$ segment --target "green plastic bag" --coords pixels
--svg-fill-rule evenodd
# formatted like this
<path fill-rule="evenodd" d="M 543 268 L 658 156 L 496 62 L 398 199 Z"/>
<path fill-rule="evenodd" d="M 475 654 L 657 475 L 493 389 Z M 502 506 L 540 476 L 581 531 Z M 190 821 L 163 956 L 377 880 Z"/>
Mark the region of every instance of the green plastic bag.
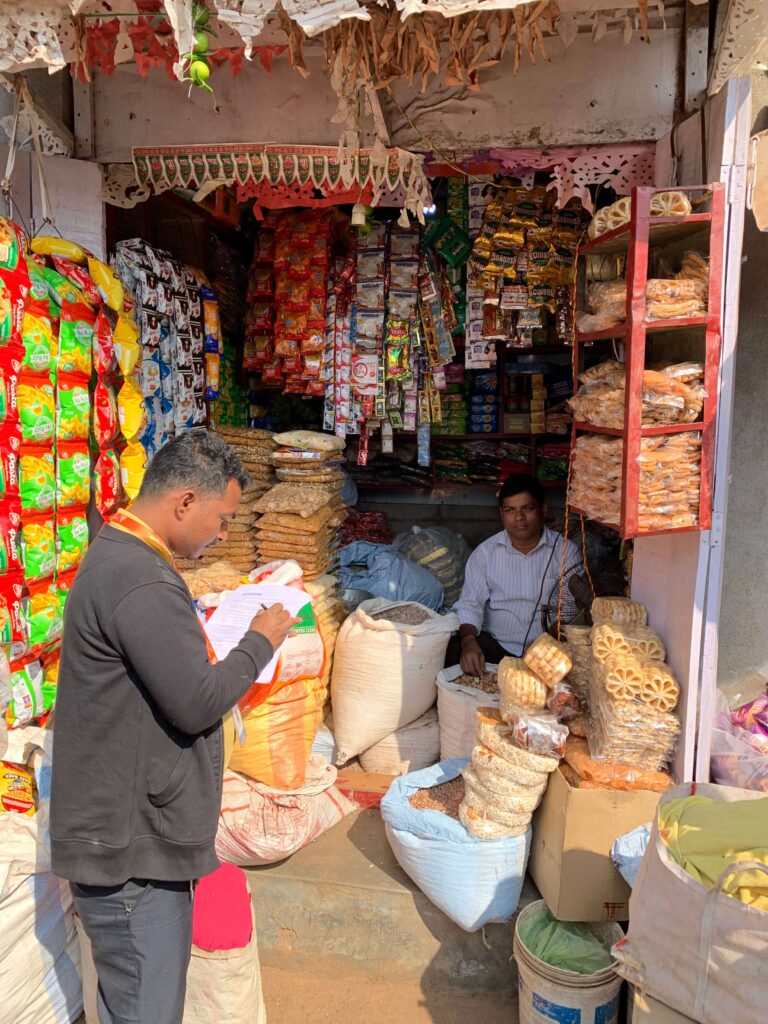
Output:
<path fill-rule="evenodd" d="M 530 953 L 551 966 L 563 970 L 584 975 L 591 975 L 610 967 L 613 962 L 609 952 L 613 941 L 610 935 L 610 929 L 604 926 L 560 921 L 554 918 L 547 908 L 543 908 L 521 922 L 519 928 L 519 939 Z"/>

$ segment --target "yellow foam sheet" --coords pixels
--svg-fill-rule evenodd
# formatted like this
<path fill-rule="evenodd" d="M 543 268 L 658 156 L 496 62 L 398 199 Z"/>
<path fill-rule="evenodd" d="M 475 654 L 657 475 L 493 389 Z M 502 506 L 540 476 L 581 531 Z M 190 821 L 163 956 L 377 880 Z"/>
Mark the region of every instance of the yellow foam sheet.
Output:
<path fill-rule="evenodd" d="M 734 861 L 758 861 L 768 866 L 768 799 L 720 802 L 701 795 L 667 801 L 659 810 L 659 828 L 670 855 L 687 873 L 706 888 L 711 889 L 719 876 Z M 722 889 L 744 903 L 768 913 L 768 875 L 752 870 L 730 875 Z"/>

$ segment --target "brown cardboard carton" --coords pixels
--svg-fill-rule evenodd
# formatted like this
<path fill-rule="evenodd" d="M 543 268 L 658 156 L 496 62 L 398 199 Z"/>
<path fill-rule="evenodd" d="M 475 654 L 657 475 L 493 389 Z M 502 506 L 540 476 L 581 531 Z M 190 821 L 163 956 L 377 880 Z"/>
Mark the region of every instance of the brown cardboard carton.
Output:
<path fill-rule="evenodd" d="M 647 791 L 629 792 L 616 790 L 577 789 L 571 787 L 558 769 L 552 773 L 544 798 L 533 819 L 533 835 L 528 872 L 555 917 L 568 921 L 628 921 L 630 890 L 610 859 L 610 850 L 615 839 L 640 825 L 653 821 L 660 794 Z"/>
<path fill-rule="evenodd" d="M 633 989 L 632 1013 L 631 1024 L 696 1024 L 693 1019 L 678 1012 L 646 994 L 640 993 L 637 989 Z"/>

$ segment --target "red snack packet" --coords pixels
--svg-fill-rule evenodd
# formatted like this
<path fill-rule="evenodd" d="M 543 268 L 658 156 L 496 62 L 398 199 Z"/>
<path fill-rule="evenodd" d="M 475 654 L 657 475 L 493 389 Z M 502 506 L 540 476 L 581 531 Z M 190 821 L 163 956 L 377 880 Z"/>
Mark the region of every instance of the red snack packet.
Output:
<path fill-rule="evenodd" d="M 98 288 L 85 268 L 66 258 L 52 254 L 50 257 L 57 272 L 69 280 L 82 291 L 85 298 L 95 306 L 101 305 L 102 299 Z"/>
<path fill-rule="evenodd" d="M 0 501 L 0 572 L 14 571 L 22 569 L 20 546 L 21 504 L 17 497 Z"/>
<path fill-rule="evenodd" d="M 94 467 L 94 495 L 97 508 L 102 517 L 106 517 L 116 510 L 122 499 L 122 486 L 119 459 L 114 449 L 108 448 L 101 451 Z"/>
<path fill-rule="evenodd" d="M 0 430 L 0 498 L 19 497 L 19 462 L 21 446 L 20 428 L 18 423 L 7 423 Z"/>
<path fill-rule="evenodd" d="M 23 573 L 19 571 L 11 571 L 0 576 L 0 644 L 26 644 L 27 639 L 22 610 L 22 598 L 25 587 Z"/>
<path fill-rule="evenodd" d="M 116 361 L 113 340 L 113 326 L 104 307 L 101 307 L 97 316 L 94 329 L 93 344 L 93 362 L 96 373 L 100 376 L 104 376 L 113 372 L 116 367 Z"/>
<path fill-rule="evenodd" d="M 7 423 L 17 423 L 19 418 L 17 401 L 18 391 L 18 384 L 25 352 L 22 344 L 12 343 L 0 348 L 0 424 Z"/>
<path fill-rule="evenodd" d="M 301 374 L 303 368 L 301 355 L 297 351 L 295 354 L 282 358 L 282 370 L 285 375 L 296 375 Z"/>
<path fill-rule="evenodd" d="M 265 384 L 282 384 L 283 378 L 281 359 L 277 358 L 265 364 L 262 375 L 262 382 Z"/>
<path fill-rule="evenodd" d="M 98 448 L 103 449 L 110 445 L 117 437 L 119 430 L 119 420 L 114 386 L 101 379 L 97 382 L 93 397 L 93 408 L 92 431 L 94 439 Z"/>

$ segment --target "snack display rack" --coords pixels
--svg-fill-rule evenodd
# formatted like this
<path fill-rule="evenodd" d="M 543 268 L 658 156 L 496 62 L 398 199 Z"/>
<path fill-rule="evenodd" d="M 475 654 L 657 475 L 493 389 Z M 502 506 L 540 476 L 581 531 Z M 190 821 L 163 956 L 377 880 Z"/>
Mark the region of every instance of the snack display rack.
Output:
<path fill-rule="evenodd" d="M 626 256 L 627 303 L 625 324 L 590 333 L 575 331 L 573 352 L 574 394 L 578 393 L 584 348 L 600 341 L 623 342 L 626 371 L 624 428 L 609 428 L 578 421 L 573 424 L 572 451 L 579 434 L 591 433 L 623 438 L 620 521 L 606 523 L 625 539 L 662 533 L 699 531 L 710 529 L 720 351 L 725 189 L 721 183 L 685 189 L 696 205 L 709 207 L 706 211 L 680 216 L 652 216 L 651 197 L 661 190 L 639 187 L 632 190 L 630 222 L 581 245 L 579 252 L 579 275 L 584 275 L 587 256 L 607 255 Z M 639 528 L 640 456 L 642 438 L 686 432 L 700 432 L 702 440 L 699 513 L 696 525 L 648 531 Z M 702 334 L 705 397 L 699 422 L 649 426 L 642 423 L 643 383 L 648 337 L 686 330 Z M 708 244 L 710 268 L 706 315 L 649 321 L 645 316 L 649 257 L 655 250 L 687 244 Z"/>

